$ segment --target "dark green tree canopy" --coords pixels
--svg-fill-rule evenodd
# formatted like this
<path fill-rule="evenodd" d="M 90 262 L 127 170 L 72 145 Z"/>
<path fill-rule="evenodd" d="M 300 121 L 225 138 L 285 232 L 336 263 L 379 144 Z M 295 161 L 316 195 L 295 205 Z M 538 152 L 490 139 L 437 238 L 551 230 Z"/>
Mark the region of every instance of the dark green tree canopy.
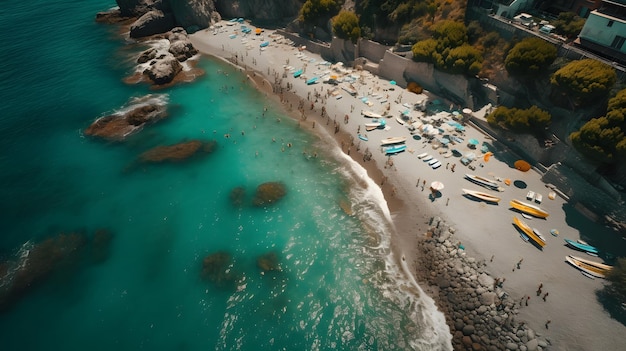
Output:
<path fill-rule="evenodd" d="M 571 95 L 577 104 L 589 102 L 607 95 L 607 94 L 614 85 L 617 78 L 614 68 L 596 60 L 590 59 L 584 59 L 571 62 L 554 73 L 551 78 L 551 84 L 566 94 Z"/>
<path fill-rule="evenodd" d="M 552 23 L 555 27 L 557 33 L 565 36 L 571 38 L 577 36 L 583 28 L 585 23 L 585 19 L 580 17 L 572 12 L 561 12 L 558 17 L 557 20 Z"/>
<path fill-rule="evenodd" d="M 542 110 L 536 106 L 533 106 L 528 109 L 509 108 L 502 106 L 500 106 L 487 116 L 487 120 L 490 125 L 505 128 L 513 131 L 525 133 L 540 132 L 550 125 L 551 121 L 551 115 L 547 112 Z"/>
<path fill-rule="evenodd" d="M 314 22 L 319 19 L 325 16 L 330 16 L 336 13 L 340 8 L 343 2 L 342 0 L 307 0 L 303 5 L 300 11 L 300 19 L 306 22 Z"/>
<path fill-rule="evenodd" d="M 337 37 L 344 39 L 349 39 L 354 42 L 361 36 L 361 31 L 359 25 L 359 20 L 356 14 L 352 12 L 343 10 L 338 13 L 339 14 L 332 19 L 332 25 L 333 31 Z"/>
<path fill-rule="evenodd" d="M 468 44 L 468 39 L 467 30 L 464 23 L 447 20 L 438 22 L 431 27 L 433 34 L 433 38 L 419 41 L 412 47 L 413 59 L 416 61 L 433 63 L 437 68 L 447 72 L 456 74 L 463 73 L 473 75 L 477 74 L 480 70 L 482 66 L 482 53 L 477 49 Z"/>
<path fill-rule="evenodd" d="M 534 75 L 546 70 L 554 61 L 557 56 L 557 50 L 555 46 L 544 40 L 534 37 L 529 37 L 516 44 L 509 52 L 505 59 L 505 67 L 510 74 L 519 76 L 530 75 Z"/>
<path fill-rule="evenodd" d="M 626 89 L 619 91 L 616 96 L 609 100 L 608 109 L 606 115 L 598 118 L 591 119 L 586 123 L 577 131 L 571 134 L 570 138 L 574 147 L 584 155 L 593 160 L 608 163 L 622 162 L 626 157 Z"/>

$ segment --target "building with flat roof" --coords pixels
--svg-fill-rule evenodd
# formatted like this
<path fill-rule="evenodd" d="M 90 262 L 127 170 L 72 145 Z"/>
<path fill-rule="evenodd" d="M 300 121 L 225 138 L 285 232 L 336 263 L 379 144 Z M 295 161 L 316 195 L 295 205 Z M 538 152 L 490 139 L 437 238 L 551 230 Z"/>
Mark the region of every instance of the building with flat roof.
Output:
<path fill-rule="evenodd" d="M 577 41 L 582 47 L 618 62 L 622 64 L 626 64 L 626 0 L 603 0 L 601 6 L 590 13 L 583 28 L 580 33 Z"/>

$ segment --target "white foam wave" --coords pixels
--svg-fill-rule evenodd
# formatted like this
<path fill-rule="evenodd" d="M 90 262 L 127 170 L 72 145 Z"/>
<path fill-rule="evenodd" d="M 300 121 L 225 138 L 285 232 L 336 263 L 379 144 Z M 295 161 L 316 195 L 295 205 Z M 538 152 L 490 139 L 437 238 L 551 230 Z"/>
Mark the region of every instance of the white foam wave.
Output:
<path fill-rule="evenodd" d="M 385 261 L 385 271 L 391 279 L 391 283 L 382 285 L 383 295 L 393 301 L 400 306 L 409 306 L 406 310 L 410 317 L 419 327 L 419 337 L 410 341 L 412 349 L 421 350 L 452 351 L 450 330 L 446 323 L 444 314 L 438 310 L 433 299 L 426 295 L 413 276 L 403 256 L 399 261 L 390 248 L 391 236 L 396 230 L 386 201 L 380 187 L 367 175 L 367 171 L 359 164 L 339 150 L 337 148 L 335 156 L 342 161 L 346 167 L 340 170 L 347 178 L 357 180 L 353 184 L 365 184 L 365 188 L 357 185 L 351 187 L 353 201 L 353 210 L 365 224 L 371 226 L 378 235 L 379 245 L 370 249 L 377 250 L 381 253 Z M 400 267 L 396 262 L 400 261 Z"/>

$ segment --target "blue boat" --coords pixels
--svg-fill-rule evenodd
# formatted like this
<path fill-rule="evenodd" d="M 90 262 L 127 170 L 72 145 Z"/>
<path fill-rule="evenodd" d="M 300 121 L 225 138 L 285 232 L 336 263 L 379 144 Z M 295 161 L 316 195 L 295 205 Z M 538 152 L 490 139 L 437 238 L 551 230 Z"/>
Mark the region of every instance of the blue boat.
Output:
<path fill-rule="evenodd" d="M 306 83 L 307 85 L 311 85 L 316 83 L 318 79 L 318 77 L 314 77 L 306 81 Z"/>
<path fill-rule="evenodd" d="M 300 69 L 296 71 L 293 74 L 294 78 L 297 78 L 301 76 L 303 72 L 303 69 Z"/>
<path fill-rule="evenodd" d="M 364 141 L 368 141 L 369 140 L 368 137 L 362 134 L 358 134 L 358 138 Z"/>
<path fill-rule="evenodd" d="M 385 153 L 386 155 L 390 155 L 405 151 L 407 147 L 407 146 L 403 144 L 404 145 L 398 145 L 385 148 Z"/>
<path fill-rule="evenodd" d="M 599 251 L 594 247 L 590 245 L 586 244 L 584 244 L 568 239 L 564 239 L 564 240 L 568 246 L 575 249 L 594 255 L 598 255 Z"/>
<path fill-rule="evenodd" d="M 260 45 L 260 47 L 267 47 L 269 45 L 269 41 L 264 41 L 266 42 L 262 42 Z"/>

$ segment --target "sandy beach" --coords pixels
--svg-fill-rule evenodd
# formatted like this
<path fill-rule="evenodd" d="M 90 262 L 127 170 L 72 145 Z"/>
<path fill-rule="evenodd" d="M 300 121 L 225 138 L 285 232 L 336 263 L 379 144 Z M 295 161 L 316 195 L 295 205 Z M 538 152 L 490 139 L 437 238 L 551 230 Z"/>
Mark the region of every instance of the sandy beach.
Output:
<path fill-rule="evenodd" d="M 440 143 L 428 143 L 426 137 L 416 140 L 410 130 L 395 119 L 403 112 L 413 121 L 427 121 L 433 118 L 413 109 L 414 105 L 428 98 L 431 102 L 438 98 L 428 94 L 415 94 L 364 71 L 335 70 L 319 56 L 296 47 L 280 36 L 266 30 L 260 35 L 235 33 L 238 26 L 224 25 L 220 28 L 205 29 L 190 35 L 191 41 L 200 52 L 227 60 L 247 70 L 260 89 L 275 94 L 276 102 L 281 101 L 286 111 L 300 122 L 302 127 L 334 138 L 343 151 L 366 168 L 371 178 L 381 185 L 393 216 L 397 231 L 393 240 L 394 251 L 409 262 L 417 262 L 418 244 L 425 238 L 431 217 L 439 216 L 456 229 L 455 238 L 464 248 L 464 254 L 486 263 L 486 269 L 493 278 L 506 278 L 503 288 L 514 302 L 526 298 L 528 303 L 519 308 L 518 318 L 549 342 L 549 350 L 615 350 L 626 342 L 626 327 L 610 317 L 597 300 L 596 293 L 603 285 L 603 279 L 589 279 L 565 262 L 566 254 L 601 261 L 564 246 L 563 238 L 579 239 L 578 231 L 568 226 L 564 199 L 557 196 L 554 200 L 548 198 L 549 190 L 535 171 L 522 172 L 510 167 L 504 157 L 510 157 L 510 152 L 501 148 L 497 142 L 469 125 L 461 132 L 449 128 L 454 121 L 452 113 L 442 112 L 433 117 L 443 121 L 441 127 L 446 134 L 455 134 L 464 141 L 434 148 Z M 516 199 L 525 201 L 529 189 L 544 196 L 540 206 L 551 214 L 547 219 L 527 219 L 509 209 L 509 200 Z M 544 234 L 547 244 L 542 251 L 522 239 L 512 223 L 514 215 Z M 381 140 L 390 137 L 406 137 L 407 150 L 388 158 L 381 149 Z M 353 78 L 352 86 L 356 89 L 355 97 L 342 88 L 346 83 L 335 86 L 321 83 L 323 75 L 341 75 L 341 71 Z M 501 197 L 499 204 L 490 204 L 463 197 L 462 188 L 484 191 Z M 505 190 L 497 193 L 487 190 L 463 178 L 469 172 L 495 181 Z M 365 123 L 371 123 L 373 119 L 362 116 L 362 110 L 389 114 L 385 128 L 366 131 Z M 464 155 L 473 152 L 476 156 L 472 170 L 462 164 L 459 157 L 444 155 L 448 149 L 455 149 Z M 441 167 L 434 169 L 417 156 L 425 152 L 441 161 Z M 438 197 L 433 197 L 429 187 L 432 181 L 440 181 L 444 186 Z M 494 155 L 487 161 L 483 160 L 482 142 L 488 143 Z M 424 271 L 414 266 L 415 277 L 421 284 L 426 281 Z M 525 182 L 527 189 L 505 184 L 504 179 Z M 469 148 L 469 139 L 478 140 L 477 148 Z M 450 104 L 440 99 L 442 110 L 449 110 Z M 303 69 L 302 77 L 295 78 L 293 72 Z M 552 228 L 559 231 L 559 237 L 549 235 Z M 315 84 L 306 85 L 314 76 L 319 78 Z M 486 107 L 473 114 L 484 115 Z M 368 141 L 359 139 L 358 134 L 366 136 Z M 297 109 L 303 103 L 304 114 Z M 451 105 L 454 111 L 463 107 Z M 536 293 L 541 284 L 541 294 Z"/>

